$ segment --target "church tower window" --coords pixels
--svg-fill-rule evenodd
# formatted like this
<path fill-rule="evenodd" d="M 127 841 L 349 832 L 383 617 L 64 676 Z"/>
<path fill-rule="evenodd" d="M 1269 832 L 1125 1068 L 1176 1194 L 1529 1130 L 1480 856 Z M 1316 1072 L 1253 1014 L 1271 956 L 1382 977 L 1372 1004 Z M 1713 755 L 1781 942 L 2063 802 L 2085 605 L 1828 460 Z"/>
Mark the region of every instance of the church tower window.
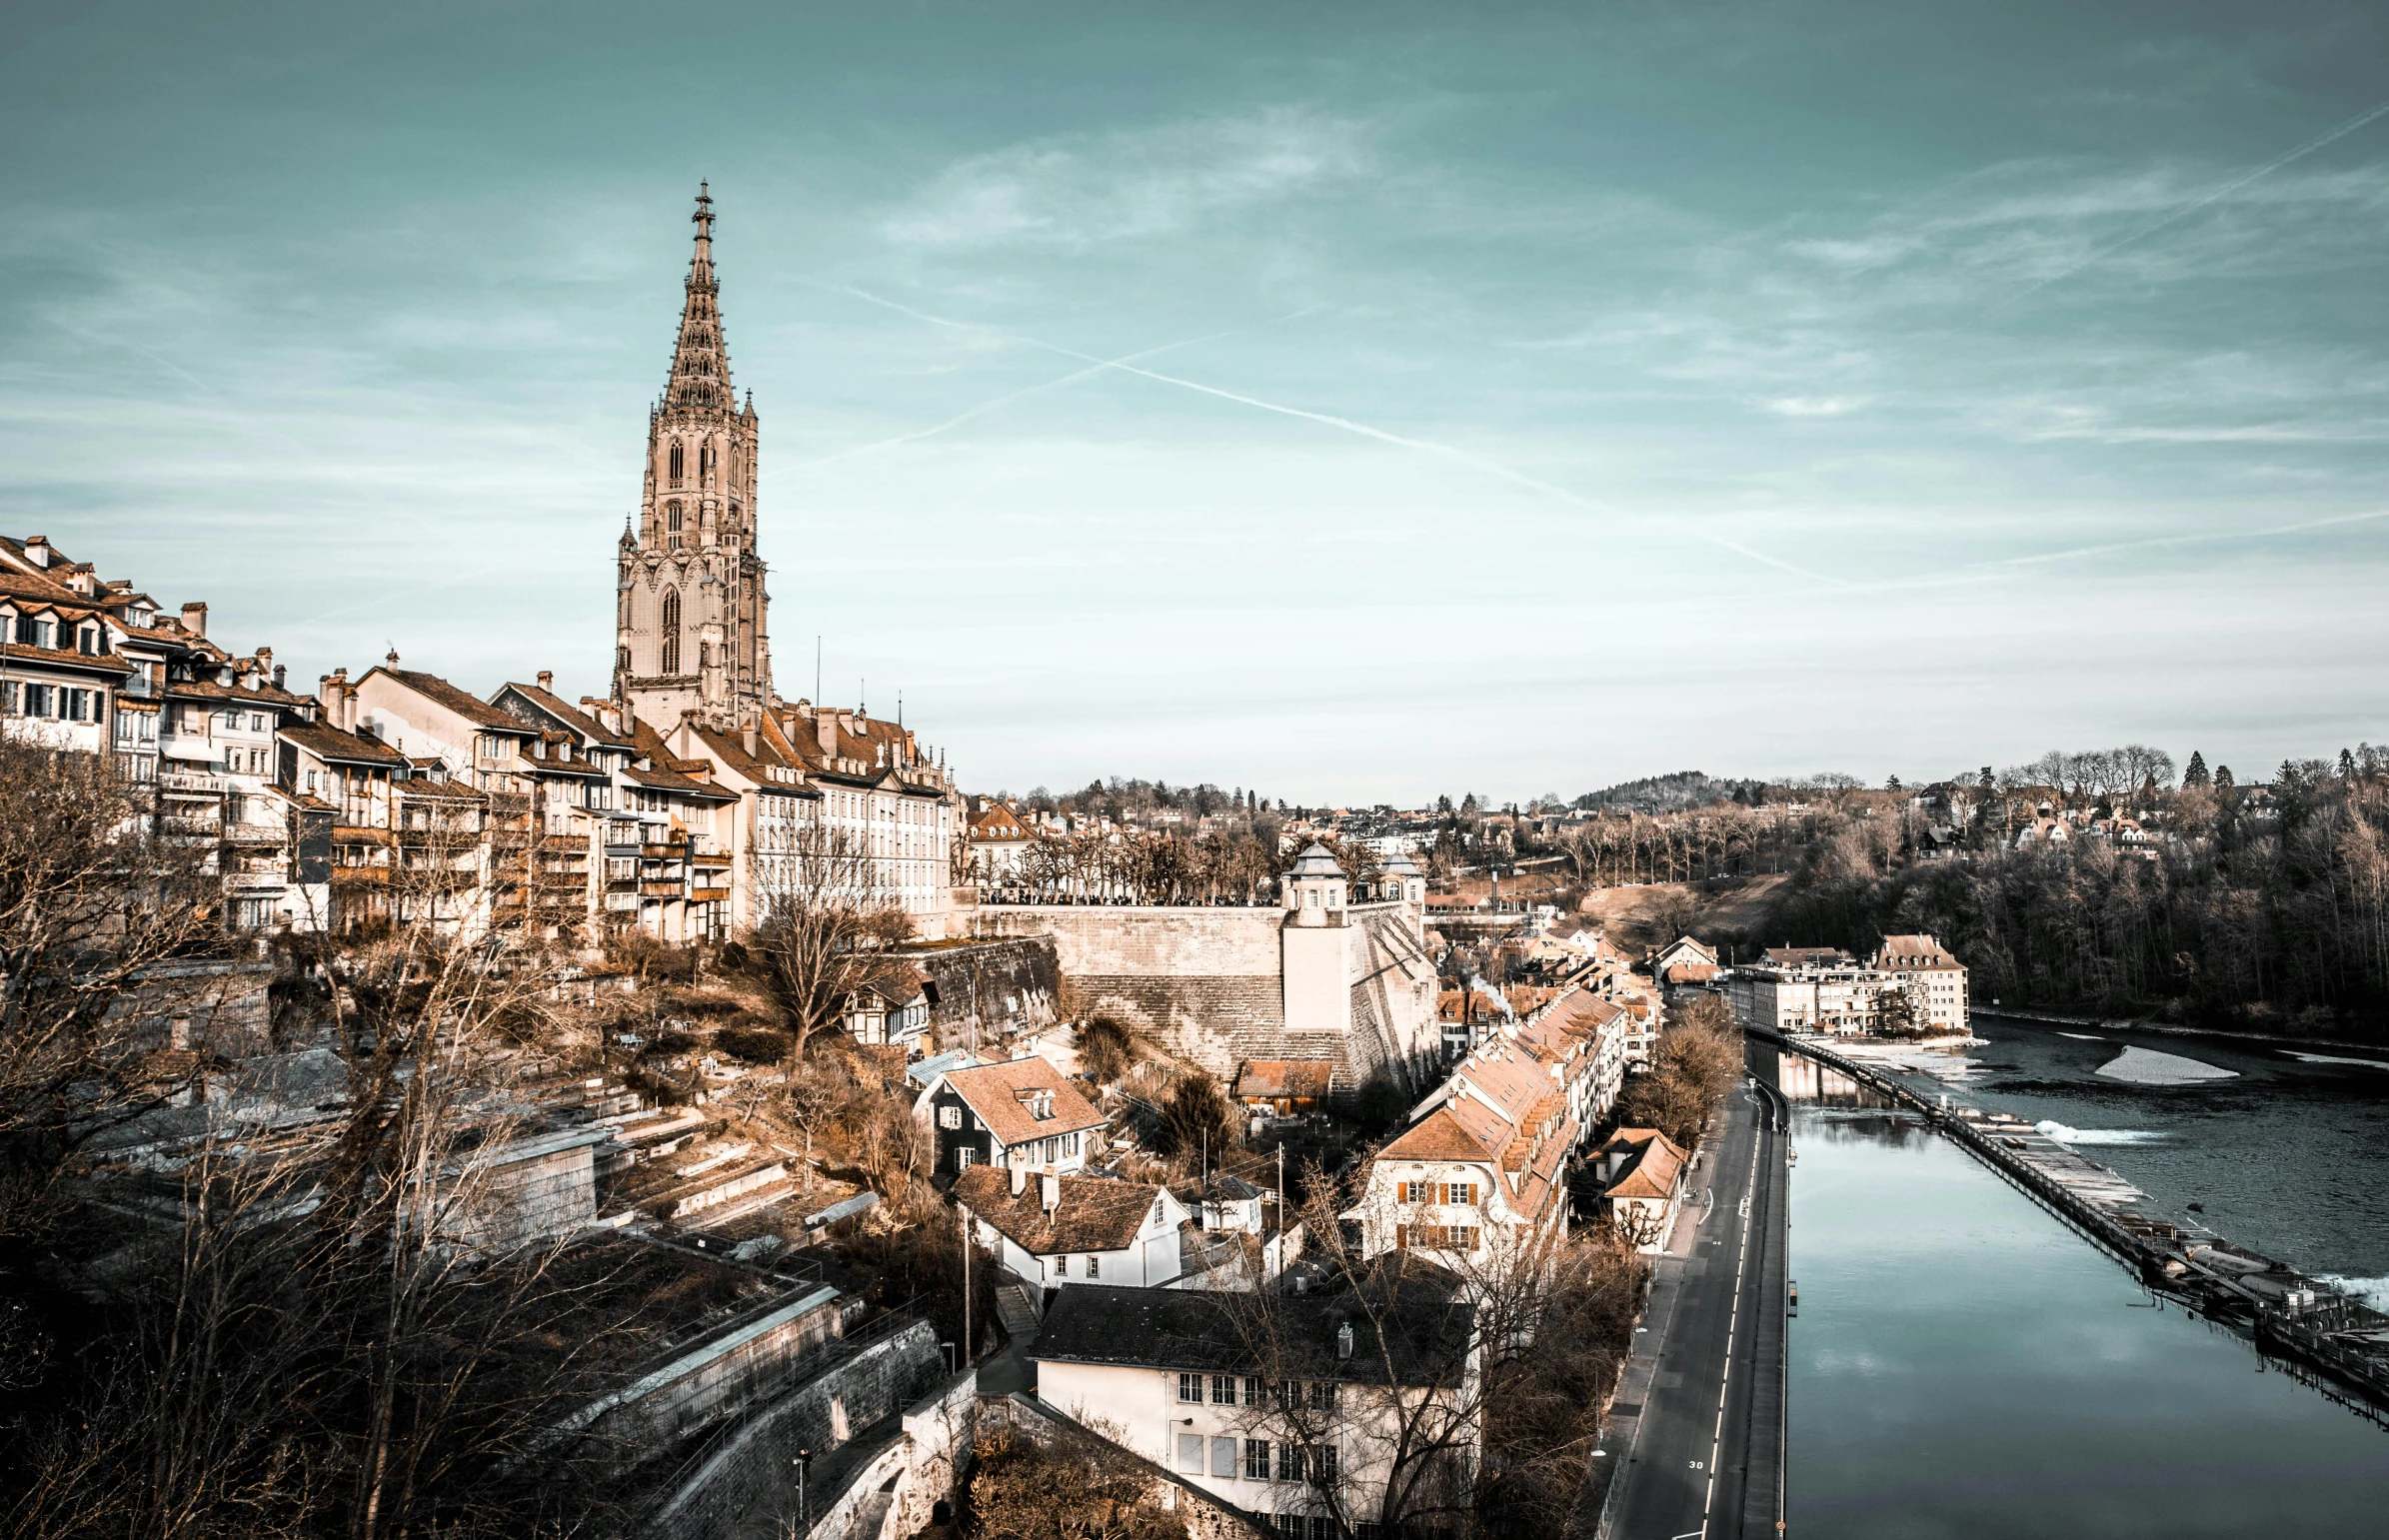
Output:
<path fill-rule="evenodd" d="M 680 549 L 683 544 L 684 513 L 682 504 L 676 500 L 667 504 L 667 516 L 668 546 L 673 549 Z"/>
<path fill-rule="evenodd" d="M 676 440 L 670 447 L 669 458 L 669 475 L 672 485 L 679 486 L 684 479 L 684 446 Z"/>
<path fill-rule="evenodd" d="M 667 591 L 662 605 L 662 647 L 661 672 L 669 676 L 680 673 L 681 641 L 681 603 L 677 591 Z"/>

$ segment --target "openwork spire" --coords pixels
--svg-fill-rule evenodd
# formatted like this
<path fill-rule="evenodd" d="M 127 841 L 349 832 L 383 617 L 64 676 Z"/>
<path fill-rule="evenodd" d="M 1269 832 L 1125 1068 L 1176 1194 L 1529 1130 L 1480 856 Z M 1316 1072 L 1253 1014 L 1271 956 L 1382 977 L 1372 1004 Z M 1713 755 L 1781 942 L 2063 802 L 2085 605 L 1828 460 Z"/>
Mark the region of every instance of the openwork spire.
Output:
<path fill-rule="evenodd" d="M 693 221 L 697 228 L 694 254 L 686 284 L 687 296 L 665 400 L 667 406 L 719 408 L 731 412 L 736 406 L 718 303 L 718 285 L 712 265 L 711 232 L 714 216 L 707 184 L 702 182 Z"/>

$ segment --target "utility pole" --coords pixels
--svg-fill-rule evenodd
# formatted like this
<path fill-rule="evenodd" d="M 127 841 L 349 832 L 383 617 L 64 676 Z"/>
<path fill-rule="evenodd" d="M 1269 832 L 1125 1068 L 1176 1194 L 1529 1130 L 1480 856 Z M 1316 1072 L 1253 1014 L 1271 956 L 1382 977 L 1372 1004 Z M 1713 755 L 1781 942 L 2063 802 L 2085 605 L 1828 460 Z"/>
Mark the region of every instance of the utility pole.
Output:
<path fill-rule="evenodd" d="M 966 1368 L 975 1361 L 972 1356 L 972 1327 L 973 1323 L 972 1300 L 972 1258 L 969 1231 L 969 1214 L 958 1205 L 958 1226 L 960 1230 L 964 1285 L 963 1353 Z"/>

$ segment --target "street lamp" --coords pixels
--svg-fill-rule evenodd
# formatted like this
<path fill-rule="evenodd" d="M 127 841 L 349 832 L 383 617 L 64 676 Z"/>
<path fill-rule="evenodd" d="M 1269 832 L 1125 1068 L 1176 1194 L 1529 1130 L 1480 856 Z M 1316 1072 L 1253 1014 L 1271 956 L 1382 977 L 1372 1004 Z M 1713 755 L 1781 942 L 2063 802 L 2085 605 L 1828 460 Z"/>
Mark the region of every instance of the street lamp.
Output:
<path fill-rule="evenodd" d="M 800 1448 L 793 1462 L 798 1468 L 800 1487 L 800 1524 L 798 1532 L 800 1536 L 809 1535 L 811 1526 L 807 1490 L 807 1479 L 810 1465 L 814 1457 L 813 1452 L 808 1448 Z"/>

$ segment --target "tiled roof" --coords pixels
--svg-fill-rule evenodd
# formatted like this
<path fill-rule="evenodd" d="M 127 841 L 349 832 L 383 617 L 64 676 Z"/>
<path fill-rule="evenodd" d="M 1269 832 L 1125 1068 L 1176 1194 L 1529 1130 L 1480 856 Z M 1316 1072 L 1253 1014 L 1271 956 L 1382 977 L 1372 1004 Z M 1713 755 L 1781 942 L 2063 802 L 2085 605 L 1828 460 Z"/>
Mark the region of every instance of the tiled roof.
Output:
<path fill-rule="evenodd" d="M 1474 1308 L 1458 1299 L 1455 1276 L 1412 1252 L 1383 1256 L 1360 1286 L 1369 1298 L 1356 1301 L 1347 1290 L 1230 1297 L 1203 1290 L 1150 1289 L 1087 1283 L 1060 1290 L 1027 1357 L 1033 1360 L 1130 1367 L 1234 1372 L 1266 1370 L 1273 1375 L 1379 1385 L 1443 1383 L 1459 1376 L 1474 1329 Z M 1256 1341 L 1239 1301 L 1264 1301 L 1272 1318 Z M 1337 1328 L 1348 1321 L 1355 1327 L 1351 1358 L 1336 1357 Z"/>
<path fill-rule="evenodd" d="M 0 643 L 0 657 L 61 668 L 69 668 L 118 676 L 129 675 L 134 667 L 117 654 L 96 655 L 84 654 L 72 649 L 47 649 L 10 642 Z"/>
<path fill-rule="evenodd" d="M 254 689 L 239 685 L 223 685 L 211 680 L 199 681 L 172 681 L 164 687 L 163 694 L 170 699 L 206 700 L 231 704 L 252 704 L 267 705 L 282 709 L 296 710 L 307 706 L 311 699 L 266 684 Z"/>
<path fill-rule="evenodd" d="M 525 724 L 439 677 L 421 672 L 378 666 L 371 673 L 383 673 L 479 727 L 518 733 L 533 732 Z"/>
<path fill-rule="evenodd" d="M 1476 1160 L 1490 1159 L 1498 1147 L 1488 1148 L 1484 1139 L 1447 1102 L 1411 1125 L 1379 1151 L 1380 1158 Z M 1480 1106 L 1468 1104 L 1486 1120 L 1494 1120 Z"/>
<path fill-rule="evenodd" d="M 296 744 L 323 760 L 372 765 L 402 770 L 409 765 L 407 759 L 395 750 L 376 741 L 322 724 L 296 723 L 280 727 L 277 736 Z"/>
<path fill-rule="evenodd" d="M 1328 1060 L 1247 1060 L 1240 1066 L 1235 1082 L 1235 1096 L 1247 1098 L 1324 1098 L 1330 1094 L 1334 1064 Z"/>
<path fill-rule="evenodd" d="M 631 740 L 614 733 L 595 718 L 573 706 L 551 692 L 532 685 L 510 682 L 503 688 L 514 692 L 587 741 L 605 746 L 627 749 L 633 747 Z"/>
<path fill-rule="evenodd" d="M 953 1191 L 954 1199 L 1033 1255 L 1124 1250 L 1132 1245 L 1163 1190 L 1162 1186 L 1094 1176 L 1064 1175 L 1057 1180 L 1059 1201 L 1051 1215 L 1043 1208 L 1041 1179 L 1032 1172 L 1017 1196 L 1010 1188 L 1010 1170 L 985 1165 L 970 1167 L 957 1178 Z"/>
<path fill-rule="evenodd" d="M 1666 1198 L 1672 1194 L 1686 1156 L 1683 1150 L 1656 1130 L 1645 1128 L 1620 1128 L 1598 1152 L 1603 1155 L 1622 1150 L 1630 1154 L 1627 1166 L 1605 1191 L 1607 1196 L 1623 1198 Z"/>
<path fill-rule="evenodd" d="M 1047 1060 L 1035 1055 L 1022 1059 L 955 1070 L 945 1075 L 945 1081 L 1004 1144 L 1009 1146 L 1035 1139 L 1105 1126 L 1106 1117 Z M 1022 1098 L 1033 1092 L 1051 1092 L 1053 1100 L 1052 1117 L 1040 1120 Z"/>

